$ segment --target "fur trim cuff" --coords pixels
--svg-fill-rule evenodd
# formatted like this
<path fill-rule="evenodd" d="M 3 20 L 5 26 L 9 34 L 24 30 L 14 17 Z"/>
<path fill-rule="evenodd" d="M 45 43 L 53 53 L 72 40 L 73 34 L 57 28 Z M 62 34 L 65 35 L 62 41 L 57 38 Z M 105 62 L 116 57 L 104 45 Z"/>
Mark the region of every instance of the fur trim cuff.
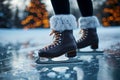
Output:
<path fill-rule="evenodd" d="M 79 23 L 79 27 L 82 29 L 91 28 L 95 28 L 99 26 L 100 26 L 100 24 L 96 16 L 92 16 L 88 17 L 80 17 L 78 21 Z"/>
<path fill-rule="evenodd" d="M 50 28 L 57 31 L 71 30 L 72 30 L 76 28 L 77 28 L 77 24 L 76 19 L 73 15 L 55 15 L 51 17 L 50 20 Z"/>

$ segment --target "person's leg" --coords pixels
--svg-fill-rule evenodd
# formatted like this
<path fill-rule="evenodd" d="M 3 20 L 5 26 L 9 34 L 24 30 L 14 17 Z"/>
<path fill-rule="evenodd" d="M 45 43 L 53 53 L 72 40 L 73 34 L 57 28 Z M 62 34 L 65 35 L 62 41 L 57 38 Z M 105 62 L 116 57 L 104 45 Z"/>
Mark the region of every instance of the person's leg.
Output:
<path fill-rule="evenodd" d="M 70 8 L 69 1 L 67 0 L 51 0 L 52 5 L 55 13 L 55 14 L 59 15 L 57 14 L 70 14 Z"/>
<path fill-rule="evenodd" d="M 55 36 L 55 41 L 53 41 L 53 43 L 42 49 L 40 49 L 38 53 L 39 53 L 39 57 L 45 57 L 50 58 L 57 57 L 63 54 L 67 53 L 68 58 L 69 57 L 73 57 L 76 56 L 76 52 L 77 46 L 75 39 L 73 35 L 73 29 L 78 27 L 77 26 L 76 20 L 74 16 L 70 14 L 69 1 L 70 0 L 51 0 L 51 2 L 53 6 L 54 12 L 55 10 L 55 15 L 53 15 L 50 19 L 50 27 L 52 30 L 52 34 L 56 35 Z"/>
<path fill-rule="evenodd" d="M 83 17 L 92 16 L 93 14 L 93 8 L 92 1 L 90 0 L 77 0 L 79 8 Z"/>
<path fill-rule="evenodd" d="M 100 26 L 99 22 L 96 16 L 93 16 L 93 8 L 92 1 L 90 0 L 77 0 L 78 4 L 80 10 L 82 15 L 79 19 L 78 24 L 79 22 L 79 27 L 81 28 L 82 32 L 82 37 L 80 37 L 80 38 L 77 42 L 78 49 L 85 48 L 83 47 L 91 46 L 92 49 L 97 49 L 98 48 L 98 44 L 99 42 L 97 33 L 96 28 L 96 27 Z"/>

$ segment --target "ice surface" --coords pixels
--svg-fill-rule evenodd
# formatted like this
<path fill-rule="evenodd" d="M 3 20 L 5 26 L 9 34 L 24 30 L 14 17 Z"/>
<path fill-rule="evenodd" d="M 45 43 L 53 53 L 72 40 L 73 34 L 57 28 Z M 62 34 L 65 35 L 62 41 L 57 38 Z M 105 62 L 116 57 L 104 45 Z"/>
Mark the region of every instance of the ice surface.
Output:
<path fill-rule="evenodd" d="M 90 56 L 86 57 L 82 57 L 85 59 L 86 58 L 88 59 L 88 63 L 86 60 L 86 63 L 82 66 L 84 67 L 79 66 L 78 65 L 76 69 L 72 69 L 71 67 L 67 68 L 59 68 L 61 67 L 51 69 L 43 70 L 37 70 L 33 65 L 31 66 L 32 61 L 28 58 L 25 52 L 26 51 L 34 50 L 35 49 L 39 49 L 46 45 L 51 43 L 53 39 L 53 37 L 49 36 L 50 30 L 51 29 L 32 29 L 28 30 L 18 29 L 11 29 L 13 30 L 7 29 L 0 29 L 0 43 L 5 44 L 10 43 L 8 42 L 13 43 L 15 44 L 19 42 L 25 43 L 23 44 L 25 45 L 20 48 L 22 49 L 18 52 L 20 53 L 19 56 L 18 56 L 14 54 L 13 61 L 13 67 L 12 71 L 11 71 L 0 73 L 0 80 L 59 80 L 68 80 L 69 77 L 70 79 L 71 80 L 110 80 L 120 80 L 115 78 L 114 77 L 117 72 L 116 70 L 120 71 L 120 69 L 116 69 L 115 66 L 119 63 L 114 63 L 117 61 L 113 58 L 109 58 L 105 60 L 105 59 L 100 58 L 99 63 L 99 69 L 98 66 L 98 62 L 96 58 L 96 60 L 92 60 Z M 99 46 L 99 50 L 103 50 L 111 46 L 112 45 L 117 43 L 120 42 L 120 27 L 112 27 L 108 28 L 98 28 L 98 33 L 100 41 Z M 79 30 L 74 30 L 74 35 L 77 41 L 79 34 Z M 27 44 L 35 44 L 35 48 L 34 46 L 25 46 Z M 87 51 L 92 50 L 88 47 L 84 49 L 81 50 L 85 50 Z M 59 59 L 60 60 L 65 57 L 63 56 L 60 57 L 56 59 L 55 57 L 54 61 L 55 60 Z M 97 73 L 98 69 L 99 71 L 99 73 L 97 78 Z M 48 79 L 47 79 L 47 75 L 50 78 Z M 55 78 L 57 79 L 54 79 Z"/>
<path fill-rule="evenodd" d="M 45 45 L 50 44 L 51 41 L 52 43 L 53 37 L 49 36 L 50 30 L 51 29 L 32 29 L 28 30 L 18 29 L 11 29 L 13 30 L 5 29 L 0 29 L 0 42 L 4 43 L 9 42 L 15 43 L 16 42 L 20 42 L 29 41 L 31 43 L 36 43 L 43 46 L 40 47 L 43 47 Z M 114 44 L 118 42 L 120 42 L 120 27 L 111 27 L 109 28 L 98 28 L 98 33 L 100 41 L 100 45 L 99 43 L 100 49 L 102 49 L 109 47 L 111 44 Z M 74 35 L 77 41 L 78 38 L 79 40 L 79 36 L 78 32 L 79 34 L 79 29 L 75 30 L 74 31 Z M 86 50 L 89 49 L 88 47 Z"/>

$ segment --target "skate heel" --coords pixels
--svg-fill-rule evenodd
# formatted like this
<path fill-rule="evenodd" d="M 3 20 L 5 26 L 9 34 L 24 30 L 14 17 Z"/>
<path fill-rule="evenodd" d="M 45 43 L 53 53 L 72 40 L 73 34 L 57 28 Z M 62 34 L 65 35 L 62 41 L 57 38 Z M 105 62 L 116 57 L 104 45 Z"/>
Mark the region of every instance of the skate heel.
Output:
<path fill-rule="evenodd" d="M 95 50 L 98 49 L 98 43 L 95 43 L 91 45 L 91 49 Z"/>
<path fill-rule="evenodd" d="M 75 57 L 76 55 L 76 50 L 72 50 L 72 51 L 67 52 L 66 56 L 69 57 Z"/>

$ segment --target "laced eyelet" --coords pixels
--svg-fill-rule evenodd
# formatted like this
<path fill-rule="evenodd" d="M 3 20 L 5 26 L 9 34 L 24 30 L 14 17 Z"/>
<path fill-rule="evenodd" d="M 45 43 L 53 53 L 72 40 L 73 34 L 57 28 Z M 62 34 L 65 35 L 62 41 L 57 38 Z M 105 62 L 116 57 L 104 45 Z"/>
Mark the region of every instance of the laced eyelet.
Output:
<path fill-rule="evenodd" d="M 49 47 L 51 48 L 55 47 L 53 46 Z"/>
<path fill-rule="evenodd" d="M 86 39 L 88 35 L 88 29 L 82 30 L 84 29 L 80 30 L 80 35 L 81 33 L 80 39 L 77 41 L 80 42 Z"/>
<path fill-rule="evenodd" d="M 86 36 L 85 34 L 84 38 L 88 37 Z"/>
<path fill-rule="evenodd" d="M 61 36 L 62 34 L 60 32 L 56 31 L 53 30 L 50 34 L 51 35 L 55 34 L 54 35 L 54 37 L 55 39 L 52 44 L 49 45 L 42 49 L 44 50 L 48 50 L 57 46 L 60 45 L 61 41 Z"/>

